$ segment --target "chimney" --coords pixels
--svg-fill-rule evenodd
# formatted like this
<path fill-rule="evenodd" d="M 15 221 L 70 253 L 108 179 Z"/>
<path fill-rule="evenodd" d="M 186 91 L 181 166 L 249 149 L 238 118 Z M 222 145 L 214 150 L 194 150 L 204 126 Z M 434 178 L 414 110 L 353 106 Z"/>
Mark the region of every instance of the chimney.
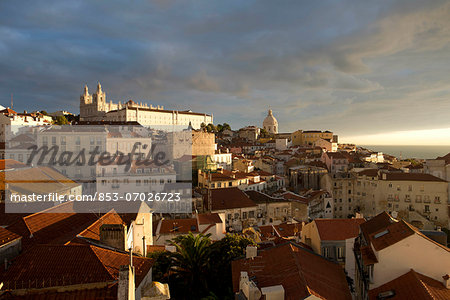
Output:
<path fill-rule="evenodd" d="M 126 227 L 122 224 L 103 224 L 100 228 L 100 243 L 121 250 L 125 250 L 126 238 Z"/>
<path fill-rule="evenodd" d="M 248 273 L 246 272 L 241 272 L 239 284 L 239 288 L 248 300 L 256 300 L 260 299 L 262 295 L 261 292 L 254 282 L 249 280 Z"/>
<path fill-rule="evenodd" d="M 135 300 L 135 284 L 134 271 L 134 267 L 133 267 L 129 265 L 122 265 L 119 270 L 119 275 L 118 290 L 117 299 L 120 300 Z"/>
<path fill-rule="evenodd" d="M 252 259 L 257 256 L 257 247 L 255 246 L 248 245 L 246 248 L 246 257 L 247 259 L 251 258 Z"/>
<path fill-rule="evenodd" d="M 443 276 L 443 282 L 444 286 L 448 289 L 450 289 L 450 278 L 449 274 L 447 274 Z"/>

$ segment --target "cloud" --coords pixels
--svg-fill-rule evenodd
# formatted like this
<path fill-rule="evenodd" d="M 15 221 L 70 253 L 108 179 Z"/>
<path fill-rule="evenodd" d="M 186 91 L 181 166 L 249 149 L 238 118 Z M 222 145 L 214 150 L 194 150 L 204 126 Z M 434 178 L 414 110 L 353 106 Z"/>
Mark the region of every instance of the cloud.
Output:
<path fill-rule="evenodd" d="M 214 114 L 216 122 L 228 122 L 235 128 L 251 124 L 260 125 L 268 107 L 273 109 L 283 132 L 301 128 L 333 130 L 341 135 L 350 135 L 422 128 L 441 128 L 450 125 L 448 118 L 450 83 L 450 3 L 446 1 L 404 1 L 364 2 L 353 0 L 337 1 L 257 1 L 140 1 L 124 6 L 121 0 L 64 2 L 53 0 L 38 2 L 29 0 L 18 3 L 0 1 L 0 104 L 7 105 L 12 92 L 18 110 L 45 109 L 49 111 L 63 109 L 78 111 L 78 98 L 85 83 L 93 87 L 100 80 L 109 100 L 122 101 L 130 98 L 162 105 L 170 109 L 191 109 Z"/>

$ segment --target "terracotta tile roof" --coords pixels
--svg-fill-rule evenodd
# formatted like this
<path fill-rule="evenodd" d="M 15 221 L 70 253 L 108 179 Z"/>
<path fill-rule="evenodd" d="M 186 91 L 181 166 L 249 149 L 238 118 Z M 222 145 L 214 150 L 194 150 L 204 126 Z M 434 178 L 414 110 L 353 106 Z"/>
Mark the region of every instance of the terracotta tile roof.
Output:
<path fill-rule="evenodd" d="M 14 285 L 27 284 L 32 287 L 36 285 L 41 285 L 43 281 L 47 287 L 102 282 L 112 282 L 118 280 L 119 270 L 120 266 L 129 264 L 130 259 L 129 254 L 115 251 L 90 245 L 38 245 L 18 256 L 13 262 L 10 268 L 0 276 L 1 280 L 5 283 L 5 288 L 12 288 Z M 151 269 L 153 263 L 152 259 L 134 256 L 133 259 L 133 265 L 136 271 L 136 286 L 138 286 L 142 280 Z"/>
<path fill-rule="evenodd" d="M 351 299 L 351 296 L 343 269 L 338 265 L 306 249 L 292 243 L 286 243 L 273 247 L 258 251 L 258 256 L 253 259 L 243 259 L 232 261 L 232 273 L 233 289 L 236 293 L 239 289 L 239 284 L 240 272 L 244 271 L 248 272 L 249 277 L 253 278 L 259 288 L 277 285 L 282 285 L 285 291 L 285 299 L 302 299 L 312 294 L 322 299 Z"/>
<path fill-rule="evenodd" d="M 99 241 L 100 239 L 100 227 L 104 224 L 124 224 L 124 223 L 121 217 L 116 213 L 114 209 L 111 210 L 111 211 L 105 214 L 76 236 L 86 238 Z"/>
<path fill-rule="evenodd" d="M 396 294 L 393 299 L 419 299 L 442 300 L 446 300 L 450 299 L 450 290 L 445 287 L 443 283 L 422 274 L 418 273 L 411 269 L 410 271 L 399 277 L 376 288 L 369 291 L 369 299 L 377 300 L 379 294 L 385 292 L 392 291 Z"/>
<path fill-rule="evenodd" d="M 189 219 L 164 219 L 160 221 L 161 223 L 159 234 L 182 234 L 191 232 L 195 233 L 199 232 L 198 226 L 196 218 L 191 218 Z"/>
<path fill-rule="evenodd" d="M 379 251 L 396 243 L 414 234 L 416 234 L 442 248 L 447 251 L 450 251 L 450 249 L 429 238 L 422 233 L 415 227 L 403 220 L 398 221 L 394 219 L 387 213 L 383 212 L 371 219 L 360 225 L 361 231 L 366 241 L 372 243 L 375 250 Z"/>
<path fill-rule="evenodd" d="M 254 207 L 256 208 L 256 203 L 249 198 L 243 191 L 236 187 L 231 188 L 211 189 L 211 200 L 212 206 L 211 211 L 215 211 L 231 209 L 239 208 Z M 207 195 L 204 195 L 204 201 L 208 202 L 207 201 Z"/>
<path fill-rule="evenodd" d="M 369 236 L 373 233 L 385 228 L 395 221 L 388 213 L 384 212 L 383 212 L 365 222 L 361 224 L 360 225 L 361 232 L 362 232 L 367 242 L 368 240 L 369 242 Z"/>
<path fill-rule="evenodd" d="M 97 217 L 93 214 L 69 213 L 62 213 L 58 211 L 65 211 L 74 202 L 68 202 L 66 203 L 41 212 L 25 216 L 19 219 L 8 227 L 9 230 L 23 237 L 22 242 L 22 248 L 25 249 L 37 244 L 53 243 L 56 244 L 63 244 L 71 240 L 81 231 L 86 228 L 94 222 L 97 221 Z"/>
<path fill-rule="evenodd" d="M 434 176 L 430 174 L 420 173 L 387 173 L 386 176 L 386 180 L 397 181 L 419 181 L 440 182 L 446 182 L 446 181 L 440 178 Z"/>
<path fill-rule="evenodd" d="M 8 108 L 1 110 L 0 113 L 2 113 L 9 116 L 10 115 L 16 115 L 17 113 L 17 112 L 9 108 Z"/>
<path fill-rule="evenodd" d="M 218 213 L 205 213 L 203 214 L 198 214 L 197 217 L 199 226 L 200 225 L 208 224 L 212 224 L 223 223 Z"/>
<path fill-rule="evenodd" d="M 326 152 L 326 155 L 331 159 L 345 159 L 349 160 L 348 159 L 346 156 L 339 152 Z"/>
<path fill-rule="evenodd" d="M 407 225 L 405 221 L 401 220 L 391 224 L 386 227 L 379 230 L 369 235 L 369 238 L 375 250 L 379 251 L 392 245 L 414 234 L 415 232 L 411 227 Z"/>
<path fill-rule="evenodd" d="M 18 161 L 11 159 L 0 159 L 0 170 L 11 169 L 16 168 L 20 168 L 27 167 L 26 165 Z"/>
<path fill-rule="evenodd" d="M 365 222 L 365 219 L 361 218 L 357 218 L 353 219 L 316 219 L 312 222 L 315 222 L 321 240 L 324 241 L 331 240 L 329 241 L 343 240 L 351 238 L 357 237 L 359 233 L 359 225 Z"/>
<path fill-rule="evenodd" d="M 49 300 L 47 299 L 56 300 L 66 300 L 70 299 L 85 300 L 92 300 L 96 299 L 109 300 L 117 300 L 117 283 L 109 283 L 102 287 L 97 287 L 97 284 L 93 287 L 86 286 L 71 290 L 65 290 L 55 289 L 47 290 L 37 289 L 27 290 L 25 295 L 12 293 L 10 292 L 5 292 L 1 297 L 2 300 Z"/>
<path fill-rule="evenodd" d="M 363 175 L 370 177 L 377 177 L 378 175 L 378 169 L 368 169 L 358 172 L 358 176 L 365 176 Z"/>
<path fill-rule="evenodd" d="M 264 193 L 257 191 L 245 191 L 245 195 L 246 193 L 250 199 L 256 203 L 263 203 L 282 202 L 288 202 L 283 198 L 278 198 L 272 197 Z"/>
<path fill-rule="evenodd" d="M 0 227 L 0 247 L 13 241 L 21 238 L 22 237 L 17 234 L 12 232 L 2 227 Z"/>
<path fill-rule="evenodd" d="M 1 183 L 0 188 L 4 190 L 4 184 L 8 182 L 10 190 L 18 191 L 22 194 L 32 193 L 43 194 L 66 191 L 79 185 L 79 184 L 68 178 L 51 167 L 39 166 L 38 167 L 28 168 L 19 168 L 3 172 L 0 173 Z"/>
<path fill-rule="evenodd" d="M 284 199 L 290 200 L 294 200 L 298 202 L 308 203 L 309 201 L 308 199 L 292 192 L 286 192 L 281 195 Z"/>
<path fill-rule="evenodd" d="M 281 223 L 283 224 L 275 225 L 259 226 L 258 228 L 262 236 L 261 236 L 264 240 L 268 239 L 272 239 L 278 237 L 282 237 L 286 238 L 289 237 L 298 236 L 300 233 L 302 228 L 302 224 L 301 223 L 297 223 L 291 224 Z"/>

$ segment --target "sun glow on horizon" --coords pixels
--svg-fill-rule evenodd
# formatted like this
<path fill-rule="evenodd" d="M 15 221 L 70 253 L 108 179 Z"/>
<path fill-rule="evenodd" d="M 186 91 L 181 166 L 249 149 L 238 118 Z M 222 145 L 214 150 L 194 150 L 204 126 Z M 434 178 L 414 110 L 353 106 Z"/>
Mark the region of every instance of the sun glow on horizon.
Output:
<path fill-rule="evenodd" d="M 348 143 L 360 145 L 419 145 L 442 146 L 450 146 L 450 128 L 439 128 L 441 129 L 418 130 L 389 132 L 377 134 L 369 135 L 350 136 L 339 139 L 339 143 Z"/>

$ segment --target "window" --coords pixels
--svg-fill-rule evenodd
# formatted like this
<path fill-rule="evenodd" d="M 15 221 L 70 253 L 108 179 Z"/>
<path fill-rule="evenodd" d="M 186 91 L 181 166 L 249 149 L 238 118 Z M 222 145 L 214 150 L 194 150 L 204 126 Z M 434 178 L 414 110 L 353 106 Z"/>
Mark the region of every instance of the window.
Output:
<path fill-rule="evenodd" d="M 421 203 L 422 201 L 422 196 L 420 195 L 416 195 L 416 199 L 415 202 L 417 203 Z"/>
<path fill-rule="evenodd" d="M 389 188 L 392 188 L 393 185 L 391 184 L 393 183 L 389 183 Z"/>
<path fill-rule="evenodd" d="M 343 259 L 345 256 L 344 251 L 344 247 L 338 247 L 337 249 L 337 253 L 338 259 Z"/>
<path fill-rule="evenodd" d="M 322 256 L 327 257 L 329 257 L 329 249 L 324 247 L 323 249 L 322 247 Z"/>
<path fill-rule="evenodd" d="M 424 208 L 424 212 L 429 213 L 427 212 L 431 212 L 430 211 L 429 205 L 425 205 Z"/>
<path fill-rule="evenodd" d="M 136 186 L 140 186 L 141 184 L 141 180 L 136 180 Z"/>
<path fill-rule="evenodd" d="M 243 219 L 247 219 L 247 212 L 243 212 L 243 213 L 242 216 L 243 214 Z"/>
<path fill-rule="evenodd" d="M 222 184 L 219 182 L 218 184 L 217 182 L 217 187 L 220 188 L 221 188 Z"/>
<path fill-rule="evenodd" d="M 434 202 L 438 204 L 440 203 L 440 197 L 439 196 L 435 196 Z"/>
<path fill-rule="evenodd" d="M 412 191 L 412 185 L 409 185 L 408 187 L 408 191 Z"/>

